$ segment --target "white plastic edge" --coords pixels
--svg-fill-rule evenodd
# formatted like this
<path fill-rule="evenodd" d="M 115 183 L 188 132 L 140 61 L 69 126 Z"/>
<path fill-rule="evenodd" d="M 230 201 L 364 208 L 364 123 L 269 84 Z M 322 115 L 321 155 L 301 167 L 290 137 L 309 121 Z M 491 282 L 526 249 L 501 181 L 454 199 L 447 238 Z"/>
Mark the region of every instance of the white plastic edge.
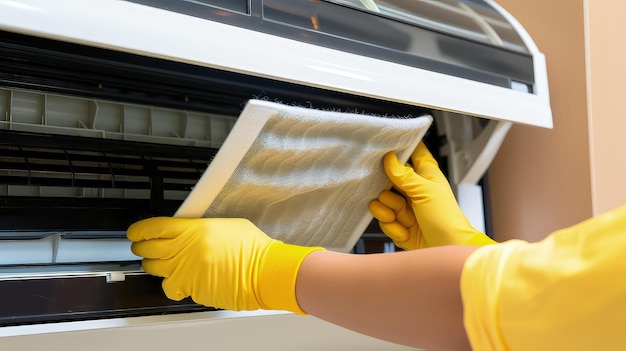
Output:
<path fill-rule="evenodd" d="M 519 21 L 515 19 L 512 15 L 494 1 L 492 0 L 483 0 L 499 12 L 513 27 L 531 53 L 533 57 L 535 80 L 535 92 L 538 98 L 541 99 L 541 104 L 549 109 L 548 110 L 549 124 L 543 125 L 543 127 L 552 128 L 553 126 L 551 109 L 550 104 L 550 100 L 547 67 L 545 56 L 539 49 L 534 41 Z"/>
<path fill-rule="evenodd" d="M 223 310 L 213 311 L 151 316 L 123 318 L 115 318 L 83 321 L 50 323 L 18 326 L 10 326 L 0 328 L 0 338 L 6 337 L 30 335 L 56 333 L 74 331 L 103 329 L 139 326 L 147 326 L 168 323 L 175 323 L 195 321 L 203 321 L 215 319 L 229 319 L 286 314 L 291 312 L 262 310 L 252 311 L 239 311 L 241 312 Z"/>
<path fill-rule="evenodd" d="M 243 116 L 252 115 L 244 124 L 243 119 L 239 118 L 232 130 L 238 132 L 240 136 L 239 138 L 226 138 L 225 142 L 221 146 L 220 150 L 228 150 L 229 154 L 225 155 L 223 151 L 217 153 L 211 163 L 219 164 L 219 167 L 209 167 L 202 175 L 194 187 L 192 192 L 188 195 L 174 215 L 175 217 L 190 218 L 199 218 L 203 216 L 209 204 L 214 200 L 222 189 L 224 187 L 244 156 L 256 139 L 265 124 L 275 111 L 267 107 L 255 105 L 255 109 L 248 108 L 248 104 L 242 113 Z M 248 109 L 253 112 L 246 113 Z"/>
<path fill-rule="evenodd" d="M 510 122 L 502 121 L 491 121 L 492 125 L 486 130 L 487 133 L 483 132 L 467 149 L 458 151 L 466 157 L 473 159 L 472 165 L 467 169 L 465 174 L 459 175 L 461 177 L 459 183 L 475 184 L 478 183 L 491 164 L 512 125 Z"/>
<path fill-rule="evenodd" d="M 482 186 L 475 184 L 462 183 L 457 186 L 457 198 L 459 206 L 474 228 L 483 233 L 485 233 L 485 227 L 484 208 Z"/>
<path fill-rule="evenodd" d="M 52 2 L 45 0 L 0 0 L 0 29 L 9 31 L 198 65 L 301 84 L 380 99 L 493 119 L 497 119 L 550 128 L 552 124 L 545 67 L 545 60 L 521 25 L 500 7 L 490 1 L 515 27 L 533 53 L 536 83 L 536 94 L 531 94 L 339 51 L 180 14 L 123 1 L 105 0 L 93 0 L 87 3 L 79 0 L 60 0 Z"/>

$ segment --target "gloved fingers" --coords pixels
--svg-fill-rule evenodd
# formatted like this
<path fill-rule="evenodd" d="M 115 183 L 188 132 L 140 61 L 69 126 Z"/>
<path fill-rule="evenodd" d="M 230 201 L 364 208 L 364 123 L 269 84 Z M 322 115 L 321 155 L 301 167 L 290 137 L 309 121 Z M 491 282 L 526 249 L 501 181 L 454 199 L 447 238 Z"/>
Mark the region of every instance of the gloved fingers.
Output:
<path fill-rule="evenodd" d="M 406 228 L 409 228 L 415 225 L 417 221 L 414 213 L 411 207 L 407 207 L 405 206 L 404 208 L 396 213 L 396 221 Z"/>
<path fill-rule="evenodd" d="M 167 259 L 172 257 L 180 250 L 175 250 L 172 246 L 172 240 L 168 239 L 155 239 L 146 241 L 134 242 L 131 245 L 131 250 L 135 255 L 151 259 Z"/>
<path fill-rule="evenodd" d="M 418 145 L 411 155 L 411 160 L 414 161 L 424 159 L 429 159 L 434 160 L 434 158 L 432 154 L 423 141 L 420 141 Z"/>
<path fill-rule="evenodd" d="M 380 222 L 379 224 L 381 229 L 395 244 L 399 246 L 403 243 L 409 239 L 410 234 L 407 228 L 403 226 L 397 222 L 392 222 L 388 223 Z"/>
<path fill-rule="evenodd" d="M 191 295 L 192 294 L 183 287 L 185 282 L 181 282 L 179 277 L 168 277 L 163 280 L 162 284 L 162 288 L 167 297 L 172 300 L 179 301 Z"/>
<path fill-rule="evenodd" d="M 197 235 L 192 235 L 183 235 L 170 239 L 156 239 L 139 241 L 131 243 L 131 250 L 134 254 L 145 258 L 158 259 L 168 259 L 173 257 L 186 248 Z"/>
<path fill-rule="evenodd" d="M 390 208 L 381 203 L 379 200 L 372 200 L 369 204 L 368 208 L 370 212 L 378 221 L 383 222 L 392 222 L 396 219 L 395 212 Z"/>
<path fill-rule="evenodd" d="M 420 176 L 428 180 L 434 181 L 440 183 L 447 183 L 447 180 L 441 171 L 437 161 L 434 158 L 424 143 L 420 142 L 415 150 L 412 155 L 411 158 L 415 172 Z"/>
<path fill-rule="evenodd" d="M 162 217 L 155 217 L 142 220 L 132 224 L 127 231 L 127 235 L 128 239 L 135 242 L 144 240 L 174 238 L 187 231 L 192 224 L 193 219 L 180 218 Z"/>
<path fill-rule="evenodd" d="M 373 216 L 378 220 L 385 223 L 398 222 L 403 226 L 408 228 L 416 224 L 416 219 L 411 206 L 407 206 L 407 202 L 406 198 L 385 189 L 379 196 L 378 199 L 371 201 L 369 205 L 369 209 Z"/>
<path fill-rule="evenodd" d="M 401 210 L 406 207 L 406 198 L 391 191 L 387 190 L 383 190 L 378 197 L 378 201 L 383 205 L 397 212 Z"/>
<path fill-rule="evenodd" d="M 177 267 L 177 263 L 171 260 L 151 259 L 144 259 L 142 262 L 142 267 L 145 272 L 155 276 L 165 277 L 166 278 L 170 277 L 176 268 Z"/>
<path fill-rule="evenodd" d="M 383 161 L 384 169 L 388 177 L 395 186 L 398 189 L 404 193 L 410 198 L 421 195 L 424 191 L 423 187 L 424 187 L 426 180 L 416 173 L 411 166 L 407 166 L 401 163 L 393 152 L 389 152 L 384 156 Z"/>

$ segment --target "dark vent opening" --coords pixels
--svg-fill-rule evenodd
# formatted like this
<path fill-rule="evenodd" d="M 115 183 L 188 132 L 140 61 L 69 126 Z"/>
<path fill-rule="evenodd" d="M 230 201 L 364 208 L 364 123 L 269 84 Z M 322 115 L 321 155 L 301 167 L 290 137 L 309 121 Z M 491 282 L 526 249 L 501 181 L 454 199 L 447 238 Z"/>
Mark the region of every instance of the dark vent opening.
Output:
<path fill-rule="evenodd" d="M 197 181 L 217 151 L 216 149 L 112 140 L 0 130 L 0 226 L 3 231 L 82 230 L 124 230 L 134 221 L 151 216 L 172 215 Z"/>

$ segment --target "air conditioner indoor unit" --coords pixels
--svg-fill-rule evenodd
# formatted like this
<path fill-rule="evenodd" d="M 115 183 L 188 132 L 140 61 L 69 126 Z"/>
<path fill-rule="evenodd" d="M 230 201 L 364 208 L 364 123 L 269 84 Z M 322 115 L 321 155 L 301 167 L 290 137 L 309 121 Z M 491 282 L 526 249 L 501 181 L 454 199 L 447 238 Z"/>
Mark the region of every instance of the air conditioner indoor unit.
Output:
<path fill-rule="evenodd" d="M 326 1 L 298 0 L 96 0 L 90 1 L 0 0 L 0 300 L 0 345 L 12 350 L 62 344 L 65 349 L 109 349 L 113 347 L 167 350 L 185 343 L 228 349 L 307 350 L 355 348 L 362 350 L 407 349 L 353 333 L 314 318 L 273 311 L 233 312 L 198 306 L 189 300 L 169 301 L 161 291 L 160 280 L 141 271 L 139 259 L 131 253 L 124 232 L 131 223 L 146 217 L 174 214 L 223 144 L 249 99 L 264 99 L 302 107 L 400 117 L 430 114 L 435 122 L 424 139 L 445 170 L 463 209 L 477 227 L 489 231 L 488 206 L 482 199 L 483 176 L 513 122 L 549 128 L 552 124 L 545 60 L 526 31 L 512 16 L 491 0 L 407 1 L 344 0 Z M 352 247 L 369 238 L 383 237 L 372 223 L 360 238 L 351 238 L 343 247 Z M 385 307 L 384 300 L 371 311 Z"/>

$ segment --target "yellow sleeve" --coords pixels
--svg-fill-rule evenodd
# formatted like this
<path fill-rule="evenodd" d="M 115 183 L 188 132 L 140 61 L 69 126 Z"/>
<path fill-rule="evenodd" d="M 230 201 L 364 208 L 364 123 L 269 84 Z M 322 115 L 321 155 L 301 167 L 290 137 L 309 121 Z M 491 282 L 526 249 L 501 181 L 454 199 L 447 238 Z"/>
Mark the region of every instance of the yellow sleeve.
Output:
<path fill-rule="evenodd" d="M 480 248 L 469 257 L 464 266 L 461 281 L 465 328 L 473 348 L 477 351 L 504 350 L 516 351 L 521 350 L 546 351 L 563 350 L 626 350 L 626 205 L 572 227 L 555 232 L 540 242 L 531 244 L 517 240 Z"/>

